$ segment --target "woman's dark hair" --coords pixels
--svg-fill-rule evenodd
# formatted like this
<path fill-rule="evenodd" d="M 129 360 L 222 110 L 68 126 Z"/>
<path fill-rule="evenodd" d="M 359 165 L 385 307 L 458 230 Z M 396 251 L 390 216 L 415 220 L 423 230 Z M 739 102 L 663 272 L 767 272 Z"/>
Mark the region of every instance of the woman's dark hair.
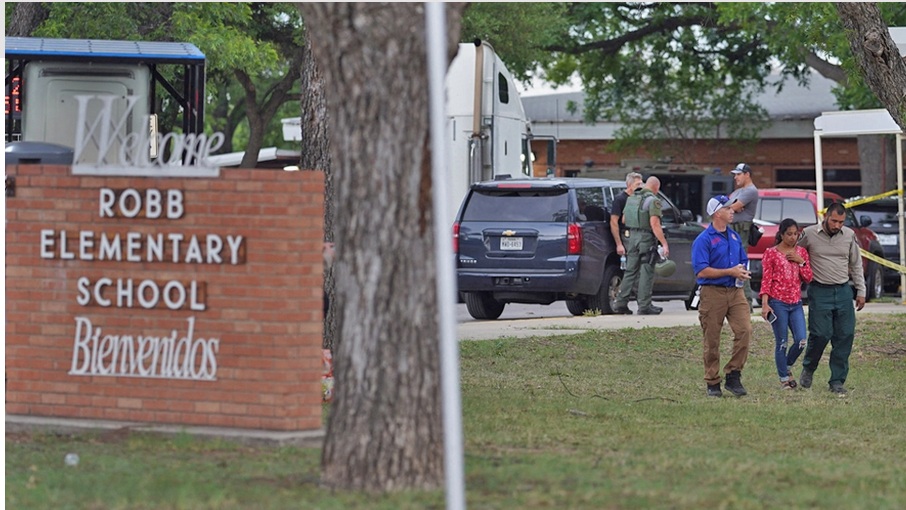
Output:
<path fill-rule="evenodd" d="M 781 222 L 775 235 L 775 245 L 780 244 L 782 240 L 783 233 L 787 230 L 792 226 L 799 227 L 798 223 L 794 219 L 790 218 L 784 218 Z"/>

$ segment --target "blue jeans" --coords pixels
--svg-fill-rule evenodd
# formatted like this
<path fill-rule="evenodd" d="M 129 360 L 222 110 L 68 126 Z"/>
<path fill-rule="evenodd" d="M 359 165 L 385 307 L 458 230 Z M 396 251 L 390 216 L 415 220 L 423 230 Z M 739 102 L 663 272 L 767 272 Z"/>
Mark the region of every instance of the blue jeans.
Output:
<path fill-rule="evenodd" d="M 778 374 L 781 380 L 789 379 L 789 366 L 792 366 L 804 350 L 807 336 L 806 323 L 803 308 L 801 301 L 794 304 L 790 304 L 769 297 L 768 303 L 776 315 L 777 319 L 772 325 L 775 338 L 775 361 Z M 788 331 L 793 333 L 793 343 L 787 350 Z"/>

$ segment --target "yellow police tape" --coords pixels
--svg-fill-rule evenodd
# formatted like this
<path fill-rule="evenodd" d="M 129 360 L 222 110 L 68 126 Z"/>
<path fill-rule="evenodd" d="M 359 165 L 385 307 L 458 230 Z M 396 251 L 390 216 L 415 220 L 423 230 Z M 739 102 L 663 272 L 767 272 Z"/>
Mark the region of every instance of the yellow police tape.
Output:
<path fill-rule="evenodd" d="M 881 199 L 890 196 L 898 195 L 902 194 L 902 190 L 896 189 L 887 192 L 846 202 L 842 205 L 847 208 L 851 208 Z M 870 260 L 901 273 L 906 273 L 906 266 L 900 265 L 877 256 L 865 250 L 860 248 L 861 255 Z M 827 209 L 826 207 L 818 213 L 822 216 L 826 213 Z"/>
<path fill-rule="evenodd" d="M 901 273 L 906 273 L 906 266 L 900 265 L 883 258 L 877 256 L 865 250 L 860 248 L 860 252 L 863 257 L 882 265 L 895 270 Z"/>
<path fill-rule="evenodd" d="M 883 193 L 858 199 L 859 200 L 848 201 L 843 204 L 845 208 L 851 208 L 881 199 L 890 196 L 902 194 L 902 190 L 896 189 Z M 818 212 L 820 216 L 824 216 L 827 211 L 827 206 Z"/>

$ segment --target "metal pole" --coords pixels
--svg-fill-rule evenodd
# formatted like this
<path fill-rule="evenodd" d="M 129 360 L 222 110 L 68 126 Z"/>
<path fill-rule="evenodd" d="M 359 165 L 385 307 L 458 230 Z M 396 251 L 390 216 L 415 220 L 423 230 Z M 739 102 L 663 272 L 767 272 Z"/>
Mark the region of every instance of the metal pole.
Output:
<path fill-rule="evenodd" d="M 896 133 L 896 157 L 897 169 L 898 189 L 900 193 L 898 201 L 899 251 L 900 253 L 899 264 L 906 266 L 906 238 L 904 238 L 904 223 L 906 223 L 906 218 L 904 218 L 904 200 L 906 200 L 904 196 L 904 187 L 903 148 L 903 133 Z M 902 303 L 906 305 L 906 273 L 900 273 L 900 286 Z"/>
<path fill-rule="evenodd" d="M 817 207 L 818 211 L 824 210 L 824 199 L 823 194 L 824 190 L 823 175 L 823 162 L 822 157 L 821 134 L 819 130 L 814 132 L 815 169 L 817 200 Z M 819 215 L 819 223 L 821 219 Z"/>
<path fill-rule="evenodd" d="M 447 510 L 463 510 L 465 506 L 462 423 L 461 417 L 459 352 L 454 313 L 456 292 L 452 240 L 452 220 L 449 216 L 448 196 L 445 191 L 451 178 L 447 162 L 448 147 L 445 140 L 444 87 L 447 48 L 446 33 L 445 4 L 438 2 L 425 2 L 426 22 L 432 170 L 432 185 L 437 271 L 437 285 L 439 312 L 440 354 L 443 409 L 446 491 Z"/>

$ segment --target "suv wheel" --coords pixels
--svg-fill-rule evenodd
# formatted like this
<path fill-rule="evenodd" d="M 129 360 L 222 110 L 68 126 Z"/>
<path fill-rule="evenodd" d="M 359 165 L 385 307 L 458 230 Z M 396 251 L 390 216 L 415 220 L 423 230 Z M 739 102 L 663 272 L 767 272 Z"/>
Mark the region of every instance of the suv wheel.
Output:
<path fill-rule="evenodd" d="M 465 294 L 466 307 L 468 311 L 473 318 L 480 320 L 494 320 L 500 317 L 506 304 L 499 302 L 492 297 L 490 293 L 484 292 L 469 292 Z"/>
<path fill-rule="evenodd" d="M 566 300 L 566 305 L 569 312 L 574 316 L 579 316 L 584 315 L 586 309 L 588 308 L 584 299 L 580 298 L 578 299 L 572 299 Z"/>
<path fill-rule="evenodd" d="M 867 297 L 866 301 L 876 300 L 882 298 L 884 289 L 883 280 L 883 273 L 882 266 L 873 261 L 868 263 L 868 271 L 866 279 Z"/>
<path fill-rule="evenodd" d="M 616 265 L 612 264 L 606 267 L 600 288 L 597 294 L 587 298 L 587 307 L 590 309 L 600 309 L 602 314 L 613 314 L 614 304 L 618 295 L 622 279 L 623 273 Z"/>

